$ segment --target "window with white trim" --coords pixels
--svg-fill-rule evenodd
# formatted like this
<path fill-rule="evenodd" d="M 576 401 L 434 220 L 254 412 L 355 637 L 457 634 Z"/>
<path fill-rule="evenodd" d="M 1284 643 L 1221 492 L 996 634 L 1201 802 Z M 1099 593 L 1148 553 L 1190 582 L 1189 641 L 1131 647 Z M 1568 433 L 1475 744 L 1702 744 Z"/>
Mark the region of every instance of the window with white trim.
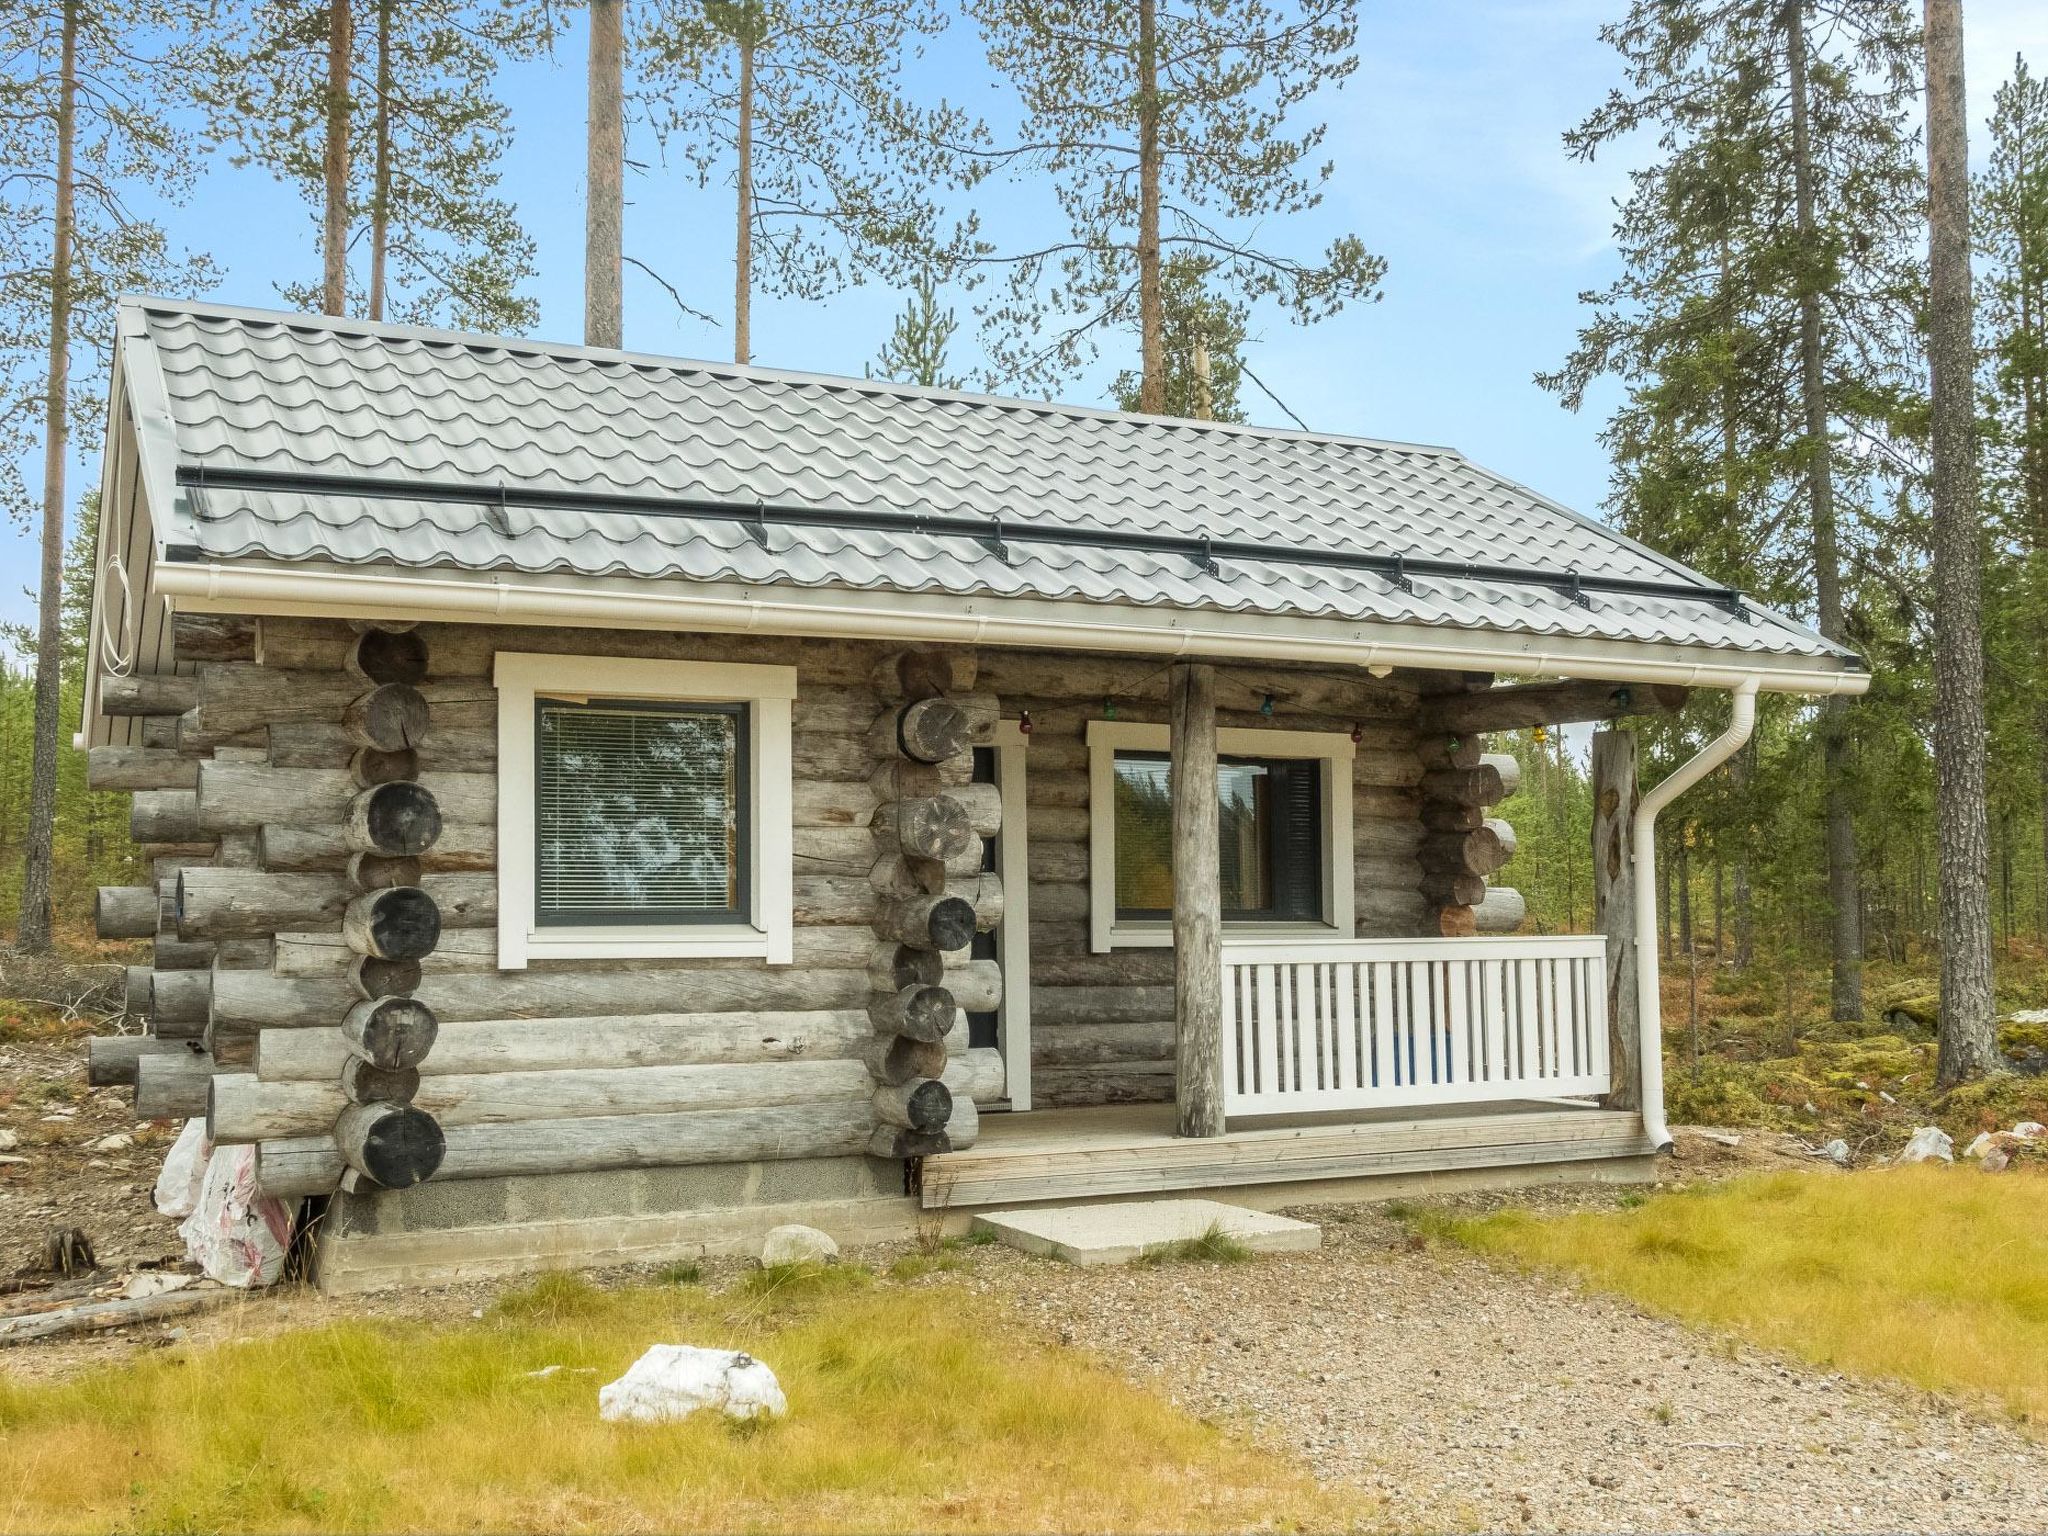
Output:
<path fill-rule="evenodd" d="M 790 718 L 796 671 L 788 667 L 499 653 L 494 677 L 499 693 L 499 964 L 513 970 L 540 958 L 630 958 L 759 956 L 772 963 L 789 963 L 792 938 L 792 816 Z"/>
<path fill-rule="evenodd" d="M 1351 782 L 1355 748 L 1348 734 L 1227 728 L 1219 732 L 1219 873 L 1225 929 L 1249 933 L 1353 933 L 1354 923 Z M 1092 949 L 1170 945 L 1172 886 L 1168 730 L 1165 725 L 1093 720 L 1088 727 L 1090 774 L 1090 925 Z"/>

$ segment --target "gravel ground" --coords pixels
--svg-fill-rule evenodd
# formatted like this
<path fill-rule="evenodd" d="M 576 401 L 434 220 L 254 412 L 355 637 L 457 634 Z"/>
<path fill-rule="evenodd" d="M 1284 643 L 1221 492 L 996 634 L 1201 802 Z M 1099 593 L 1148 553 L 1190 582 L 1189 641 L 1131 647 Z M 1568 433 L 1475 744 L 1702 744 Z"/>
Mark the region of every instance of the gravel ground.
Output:
<path fill-rule="evenodd" d="M 1359 1483 L 1386 1499 L 1386 1523 L 1397 1529 L 1592 1531 L 2038 1531 L 2048 1526 L 2048 1447 L 1927 1393 L 1845 1379 L 1649 1317 L 1618 1300 L 1575 1293 L 1453 1250 L 1415 1248 L 1404 1228 L 1368 1207 L 1291 1212 L 1324 1225 L 1324 1251 L 1242 1264 L 1086 1270 L 989 1250 L 957 1281 L 1004 1296 L 1055 1337 L 1102 1354 L 1191 1411 L 1299 1453 L 1321 1477 Z"/>

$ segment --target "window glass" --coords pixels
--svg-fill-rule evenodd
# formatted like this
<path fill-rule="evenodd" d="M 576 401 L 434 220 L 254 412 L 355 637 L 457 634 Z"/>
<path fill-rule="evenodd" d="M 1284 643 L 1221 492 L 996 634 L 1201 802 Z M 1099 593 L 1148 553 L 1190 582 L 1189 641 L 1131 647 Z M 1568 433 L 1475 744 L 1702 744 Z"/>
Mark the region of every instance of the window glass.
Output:
<path fill-rule="evenodd" d="M 575 703 L 541 700 L 536 705 L 536 919 L 541 925 L 728 920 L 746 908 L 743 706 L 644 704 L 614 701 Z"/>
<path fill-rule="evenodd" d="M 1228 758 L 1219 761 L 1219 870 L 1223 916 L 1236 920 L 1319 921 L 1322 917 L 1320 766 L 1316 760 Z M 1114 821 L 1116 906 L 1119 918 L 1157 918 L 1169 915 L 1172 903 L 1171 822 L 1168 760 L 1163 754 L 1117 752 L 1114 761 Z"/>

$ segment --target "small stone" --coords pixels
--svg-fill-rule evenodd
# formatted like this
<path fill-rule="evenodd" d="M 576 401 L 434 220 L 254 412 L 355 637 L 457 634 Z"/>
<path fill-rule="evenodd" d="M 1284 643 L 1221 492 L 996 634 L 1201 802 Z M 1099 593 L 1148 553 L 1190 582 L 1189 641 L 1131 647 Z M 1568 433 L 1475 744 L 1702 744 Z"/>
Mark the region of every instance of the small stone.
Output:
<path fill-rule="evenodd" d="M 833 1238 L 823 1231 L 801 1224 L 786 1224 L 771 1229 L 764 1237 L 760 1260 L 763 1267 L 769 1268 L 806 1263 L 835 1263 L 838 1258 L 838 1247 Z"/>
<path fill-rule="evenodd" d="M 2009 1165 L 2011 1156 L 2001 1147 L 1994 1147 L 1983 1156 L 1980 1167 L 1982 1172 L 1995 1174 L 2004 1171 Z"/>
<path fill-rule="evenodd" d="M 2048 1138 L 2048 1127 L 2037 1121 L 2022 1121 L 2015 1124 L 2010 1134 L 2026 1143 Z"/>
<path fill-rule="evenodd" d="M 1849 1166 L 1852 1156 L 1851 1151 L 1846 1141 L 1840 1138 L 1836 1138 L 1827 1142 L 1813 1154 L 1822 1157 L 1839 1166 Z"/>
<path fill-rule="evenodd" d="M 1966 1147 L 1962 1155 L 1966 1158 L 1977 1158 L 1985 1155 L 1992 1145 L 1991 1133 L 1981 1131 Z"/>
<path fill-rule="evenodd" d="M 0 1152 L 11 1152 L 19 1146 L 19 1134 L 11 1129 L 0 1129 Z"/>
<path fill-rule="evenodd" d="M 1953 1163 L 1952 1138 L 1938 1127 L 1926 1126 L 1917 1128 L 1896 1160 L 1900 1165 L 1936 1160 Z"/>
<path fill-rule="evenodd" d="M 105 1153 L 114 1153 L 133 1149 L 134 1139 L 132 1135 L 125 1133 L 114 1133 L 101 1138 L 92 1144 L 92 1150 Z"/>

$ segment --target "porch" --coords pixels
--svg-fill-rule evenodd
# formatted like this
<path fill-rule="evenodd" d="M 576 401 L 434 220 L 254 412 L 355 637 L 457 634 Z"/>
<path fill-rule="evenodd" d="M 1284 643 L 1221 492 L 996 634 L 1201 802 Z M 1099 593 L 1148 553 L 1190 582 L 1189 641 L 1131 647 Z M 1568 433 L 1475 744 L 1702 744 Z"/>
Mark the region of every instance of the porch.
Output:
<path fill-rule="evenodd" d="M 1295 1186 L 1297 1198 L 1310 1199 L 1309 1184 L 1511 1169 L 1522 1179 L 1544 1165 L 1607 1164 L 1624 1177 L 1643 1173 L 1620 1165 L 1655 1152 L 1640 1112 L 1598 1106 L 1612 1086 L 1604 937 L 1520 937 L 1458 939 L 1246 940 L 1222 944 L 1217 1035 L 1222 1124 L 1211 1134 L 1186 1136 L 1175 1103 L 1107 1105 L 989 1116 L 974 1147 L 924 1159 L 920 1197 L 928 1209 L 1176 1191 Z"/>

